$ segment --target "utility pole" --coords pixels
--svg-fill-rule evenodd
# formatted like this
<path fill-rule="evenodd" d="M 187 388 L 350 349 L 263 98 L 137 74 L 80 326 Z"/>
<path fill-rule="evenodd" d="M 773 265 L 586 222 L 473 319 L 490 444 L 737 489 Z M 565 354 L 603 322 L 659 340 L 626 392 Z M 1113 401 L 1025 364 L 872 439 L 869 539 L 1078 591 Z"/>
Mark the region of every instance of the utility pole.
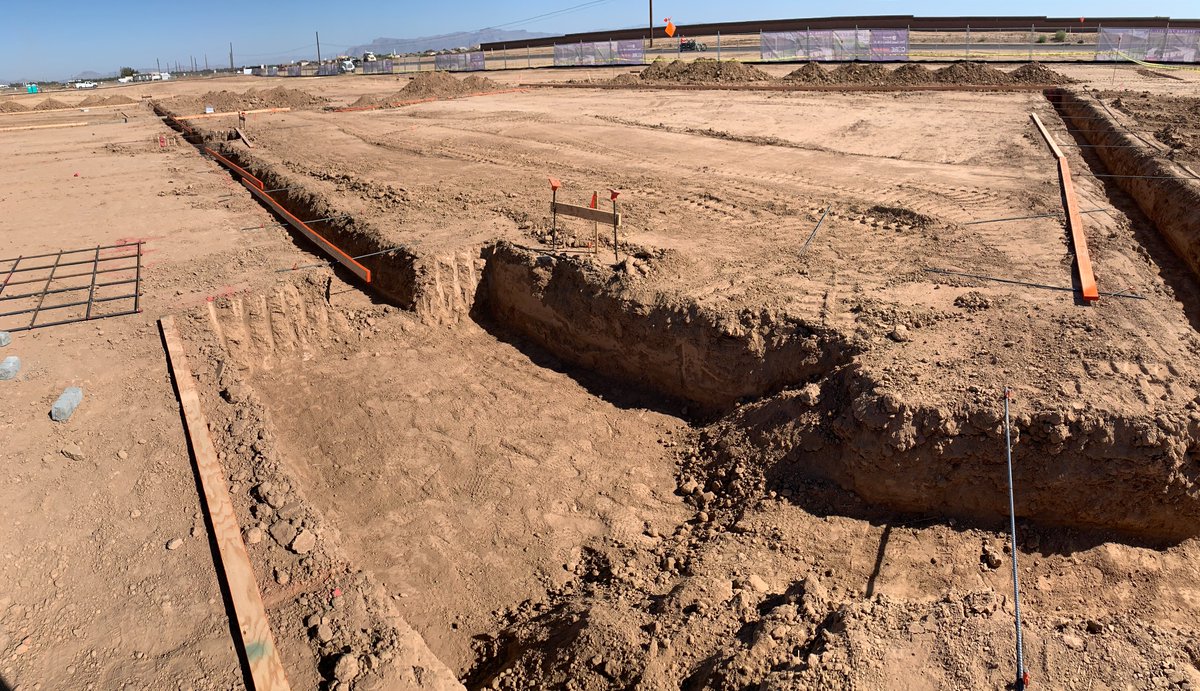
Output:
<path fill-rule="evenodd" d="M 233 46 L 231 42 L 230 45 L 229 52 L 229 56 L 230 70 L 232 71 L 235 69 L 234 64 L 234 57 Z"/>
<path fill-rule="evenodd" d="M 318 67 L 321 63 L 321 55 L 319 37 L 319 32 L 315 32 L 316 40 L 317 57 Z"/>
<path fill-rule="evenodd" d="M 653 0 L 649 0 L 649 45 L 652 49 L 653 45 L 654 14 L 653 9 Z"/>
<path fill-rule="evenodd" d="M 156 58 L 156 62 L 157 72 L 161 73 L 161 60 L 160 58 Z"/>
<path fill-rule="evenodd" d="M 204 56 L 205 67 L 205 71 L 209 71 L 209 65 L 207 55 L 206 53 Z"/>

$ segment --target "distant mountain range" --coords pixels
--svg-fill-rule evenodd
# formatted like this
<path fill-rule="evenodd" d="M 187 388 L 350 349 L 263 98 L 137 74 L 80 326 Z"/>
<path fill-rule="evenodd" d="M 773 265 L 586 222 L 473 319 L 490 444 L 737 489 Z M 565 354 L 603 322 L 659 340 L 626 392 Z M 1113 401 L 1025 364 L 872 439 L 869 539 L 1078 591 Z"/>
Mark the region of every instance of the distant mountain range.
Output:
<path fill-rule="evenodd" d="M 488 42 L 516 41 L 526 39 L 546 37 L 554 34 L 531 32 L 523 30 L 506 30 L 487 29 L 479 31 L 463 32 L 408 39 L 394 38 L 377 38 L 368 44 L 352 46 L 347 51 L 347 55 L 360 56 L 365 52 L 370 51 L 378 54 L 395 53 L 414 53 L 430 50 L 439 50 L 459 48 L 470 48 Z"/>

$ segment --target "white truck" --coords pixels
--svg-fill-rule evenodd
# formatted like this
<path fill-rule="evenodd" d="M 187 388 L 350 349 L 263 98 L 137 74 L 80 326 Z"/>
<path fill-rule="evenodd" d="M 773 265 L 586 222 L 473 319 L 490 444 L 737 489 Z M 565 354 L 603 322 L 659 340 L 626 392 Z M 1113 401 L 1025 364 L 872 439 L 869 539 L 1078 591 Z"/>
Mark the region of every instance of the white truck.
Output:
<path fill-rule="evenodd" d="M 94 89 L 98 87 L 97 83 L 90 81 L 81 81 L 74 83 L 74 88 L 79 89 Z"/>

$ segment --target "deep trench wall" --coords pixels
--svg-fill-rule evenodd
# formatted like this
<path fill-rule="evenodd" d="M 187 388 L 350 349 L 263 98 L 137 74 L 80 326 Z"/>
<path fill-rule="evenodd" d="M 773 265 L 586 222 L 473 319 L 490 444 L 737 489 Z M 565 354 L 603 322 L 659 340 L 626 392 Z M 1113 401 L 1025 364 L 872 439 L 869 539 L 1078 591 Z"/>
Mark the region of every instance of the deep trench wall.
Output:
<path fill-rule="evenodd" d="M 352 216 L 342 217 L 342 211 L 320 193 L 309 188 L 304 178 L 282 171 L 250 152 L 228 141 L 226 129 L 209 130 L 200 125 L 191 125 L 199 141 L 192 141 L 198 147 L 209 146 L 259 179 L 277 203 L 298 219 L 336 218 L 315 225 L 313 229 L 350 256 L 374 255 L 357 260 L 371 271 L 372 279 L 369 287 L 386 300 L 400 307 L 413 310 L 425 322 L 454 323 L 470 316 L 482 271 L 481 246 L 472 246 L 437 252 L 420 252 L 415 248 L 398 243 L 391 237 Z M 184 126 L 157 104 L 153 107 L 169 126 L 182 131 Z M 386 254 L 374 254 L 389 250 Z"/>
<path fill-rule="evenodd" d="M 1078 89 L 1059 89 L 1050 94 L 1070 126 L 1081 133 L 1112 174 L 1149 177 L 1137 178 L 1114 178 L 1115 182 L 1136 201 L 1139 207 L 1152 221 L 1179 257 L 1183 258 L 1195 275 L 1200 276 L 1200 180 L 1176 179 L 1190 176 L 1177 165 L 1167 160 L 1151 155 L 1150 147 L 1127 130 L 1093 97 Z"/>
<path fill-rule="evenodd" d="M 819 377 L 854 353 L 834 332 L 791 318 L 772 318 L 759 315 L 720 315 L 690 303 L 642 302 L 623 295 L 619 280 L 608 266 L 593 266 L 588 261 L 534 253 L 501 241 L 489 252 L 481 286 L 481 301 L 497 323 L 524 336 L 564 360 L 631 385 L 695 404 L 704 412 L 726 411 L 743 398 L 758 398 L 785 386 Z"/>
<path fill-rule="evenodd" d="M 1002 520 L 1008 513 L 1002 401 L 979 401 L 943 406 L 904 399 L 893 393 L 883 393 L 853 365 L 822 381 L 819 397 L 792 390 L 742 409 L 721 423 L 713 436 L 716 455 L 728 464 L 758 467 L 769 484 L 800 478 L 832 481 L 869 502 L 898 511 L 937 516 L 956 516 L 973 520 Z M 1113 415 L 1094 410 L 1028 409 L 1018 400 L 1012 418 L 1016 515 L 1048 525 L 1094 528 L 1152 539 L 1178 540 L 1200 534 L 1200 414 L 1184 411 L 1159 415 Z"/>
<path fill-rule="evenodd" d="M 424 251 L 417 247 L 399 244 L 393 239 L 398 233 L 385 233 L 351 216 L 321 223 L 314 229 L 351 256 L 359 256 L 394 249 L 389 253 L 364 258 L 358 261 L 372 270 L 371 288 L 398 306 L 411 310 L 428 323 L 455 323 L 470 316 L 482 270 L 482 246 L 466 246 L 450 250 Z M 283 172 L 234 145 L 225 144 L 221 153 L 259 178 L 268 189 L 288 188 L 271 194 L 290 212 L 302 219 L 338 216 L 343 212 L 321 194 L 308 189 L 303 178 Z"/>

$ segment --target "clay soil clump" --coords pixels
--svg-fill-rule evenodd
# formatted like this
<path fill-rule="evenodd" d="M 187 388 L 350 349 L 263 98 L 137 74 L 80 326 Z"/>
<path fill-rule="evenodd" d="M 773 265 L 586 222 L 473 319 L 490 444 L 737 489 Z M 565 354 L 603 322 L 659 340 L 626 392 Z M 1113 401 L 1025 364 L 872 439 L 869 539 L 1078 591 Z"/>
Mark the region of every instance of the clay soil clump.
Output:
<path fill-rule="evenodd" d="M 699 59 L 694 61 L 685 61 L 677 60 L 670 62 L 657 60 L 641 73 L 641 79 L 651 81 L 667 81 L 681 83 L 744 83 L 772 81 L 772 77 L 756 67 L 732 60 L 724 61 L 709 59 Z"/>

